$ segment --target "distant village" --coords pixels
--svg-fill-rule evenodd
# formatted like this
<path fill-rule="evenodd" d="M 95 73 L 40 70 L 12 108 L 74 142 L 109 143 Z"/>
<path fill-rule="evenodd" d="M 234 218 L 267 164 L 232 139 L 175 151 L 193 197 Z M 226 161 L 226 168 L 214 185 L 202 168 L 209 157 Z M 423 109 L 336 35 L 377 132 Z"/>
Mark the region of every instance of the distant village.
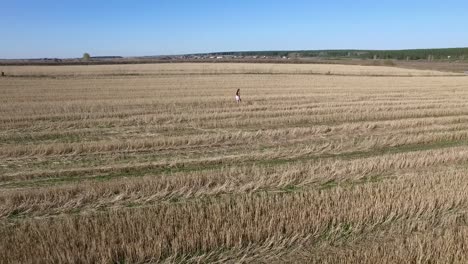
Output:
<path fill-rule="evenodd" d="M 264 56 L 254 55 L 250 56 L 232 55 L 220 55 L 206 54 L 202 54 L 200 55 L 182 55 L 162 56 L 158 57 L 159 59 L 166 60 L 237 60 L 262 59 L 266 60 L 271 59 L 289 59 L 292 57 L 286 56 Z"/>
<path fill-rule="evenodd" d="M 92 64 L 118 64 L 141 63 L 187 62 L 253 62 L 278 62 L 282 61 L 285 62 L 293 58 L 297 58 L 299 57 L 285 56 L 265 56 L 253 55 L 249 56 L 233 55 L 193 54 L 195 55 L 174 55 L 152 56 L 131 57 L 113 56 L 91 56 L 87 59 L 79 58 L 70 58 L 66 59 L 56 58 L 44 58 L 22 59 L 0 59 L 0 65 L 69 65 Z"/>

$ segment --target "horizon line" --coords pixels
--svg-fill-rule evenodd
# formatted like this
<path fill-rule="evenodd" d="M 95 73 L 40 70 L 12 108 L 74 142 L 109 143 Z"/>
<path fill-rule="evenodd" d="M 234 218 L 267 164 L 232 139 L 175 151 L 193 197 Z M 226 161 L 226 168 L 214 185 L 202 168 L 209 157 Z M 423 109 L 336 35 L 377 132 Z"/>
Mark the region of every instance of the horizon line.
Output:
<path fill-rule="evenodd" d="M 286 50 L 279 49 L 257 50 L 243 50 L 221 51 L 200 52 L 190 53 L 164 54 L 154 55 L 141 55 L 137 56 L 131 55 L 127 56 L 117 55 L 97 55 L 93 56 L 90 53 L 91 58 L 95 57 L 110 57 L 133 58 L 153 57 L 170 56 L 175 56 L 198 55 L 209 54 L 232 53 L 236 53 L 275 52 L 293 52 L 316 51 L 343 51 L 347 50 L 352 51 L 404 51 L 427 50 L 431 50 L 454 49 L 468 49 L 468 45 L 464 47 L 460 46 L 458 47 L 434 48 L 415 48 L 393 49 L 356 49 L 352 48 L 334 49 L 296 49 L 292 50 L 284 49 Z M 81 57 L 32 57 L 28 58 L 12 58 L 8 59 L 4 58 L 0 58 L 0 60 L 30 60 L 53 59 L 81 59 Z M 89 53 L 85 52 L 83 53 Z"/>

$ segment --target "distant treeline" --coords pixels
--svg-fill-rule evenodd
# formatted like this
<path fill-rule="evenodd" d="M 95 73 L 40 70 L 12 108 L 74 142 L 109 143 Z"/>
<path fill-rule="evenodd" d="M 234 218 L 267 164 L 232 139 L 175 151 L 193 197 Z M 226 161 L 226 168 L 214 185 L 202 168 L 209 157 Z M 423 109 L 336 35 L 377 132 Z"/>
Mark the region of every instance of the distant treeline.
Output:
<path fill-rule="evenodd" d="M 444 49 L 419 49 L 397 50 L 309 50 L 287 51 L 252 51 L 230 52 L 221 52 L 205 54 L 203 55 L 224 56 L 263 56 L 286 57 L 312 57 L 335 58 L 341 58 L 346 57 L 350 58 L 371 59 L 386 59 L 409 60 L 422 60 L 420 59 L 435 60 L 447 59 L 456 60 L 463 60 L 468 59 L 468 48 L 446 48 Z"/>

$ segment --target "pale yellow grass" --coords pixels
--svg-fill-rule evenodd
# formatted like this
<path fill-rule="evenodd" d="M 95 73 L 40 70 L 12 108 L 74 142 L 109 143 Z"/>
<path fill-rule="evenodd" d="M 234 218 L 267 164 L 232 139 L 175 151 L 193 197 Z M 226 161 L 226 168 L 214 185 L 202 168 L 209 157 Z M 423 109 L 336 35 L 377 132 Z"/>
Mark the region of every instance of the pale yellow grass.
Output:
<path fill-rule="evenodd" d="M 18 76 L 0 78 L 0 240 L 0 263 L 140 263 L 151 262 L 174 263 L 253 263 L 257 262 L 324 263 L 465 263 L 467 259 L 468 179 L 468 77 L 450 75 L 446 73 L 395 68 L 331 65 L 217 64 L 156 64 L 149 65 L 1 67 L 7 74 Z M 243 103 L 236 104 L 232 95 L 240 87 Z"/>
<path fill-rule="evenodd" d="M 390 76 L 396 75 L 409 76 L 428 76 L 451 75 L 463 75 L 461 74 L 424 70 L 416 70 L 382 66 L 378 67 L 372 66 L 347 65 L 327 64 L 273 64 L 263 63 L 259 64 L 237 63 L 205 63 L 201 64 L 193 63 L 171 63 L 169 64 L 144 64 L 122 65 L 100 65 L 78 66 L 2 66 L 2 70 L 9 75 L 76 76 L 88 75 L 87 76 L 132 74 L 139 75 L 164 74 L 240 74 L 244 73 L 251 74 L 326 74 L 353 75 L 369 75 L 373 76 L 377 75 Z"/>

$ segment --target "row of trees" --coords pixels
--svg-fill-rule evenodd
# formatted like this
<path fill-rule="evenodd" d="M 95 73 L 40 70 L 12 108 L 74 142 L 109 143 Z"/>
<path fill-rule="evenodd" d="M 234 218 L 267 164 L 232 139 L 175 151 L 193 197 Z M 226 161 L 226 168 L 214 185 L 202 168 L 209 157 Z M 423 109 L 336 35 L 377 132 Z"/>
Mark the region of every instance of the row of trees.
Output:
<path fill-rule="evenodd" d="M 415 60 L 426 59 L 432 61 L 432 60 L 449 59 L 459 59 L 463 60 L 468 57 L 468 48 L 453 48 L 449 49 L 422 49 L 408 50 L 372 51 L 367 51 L 369 52 L 360 56 L 366 58 L 372 58 L 375 56 L 382 59 L 390 59 L 407 60 L 405 59 Z"/>
<path fill-rule="evenodd" d="M 235 52 L 229 52 L 213 53 L 213 55 L 225 55 L 248 56 L 265 56 L 280 57 L 284 56 L 293 57 L 313 57 L 336 58 L 346 57 L 368 59 L 386 59 L 409 60 L 418 60 L 425 59 L 429 60 L 452 59 L 462 59 L 460 60 L 468 59 L 468 48 L 449 48 L 445 49 L 420 49 L 398 50 L 311 50 L 289 51 L 257 51 Z"/>

